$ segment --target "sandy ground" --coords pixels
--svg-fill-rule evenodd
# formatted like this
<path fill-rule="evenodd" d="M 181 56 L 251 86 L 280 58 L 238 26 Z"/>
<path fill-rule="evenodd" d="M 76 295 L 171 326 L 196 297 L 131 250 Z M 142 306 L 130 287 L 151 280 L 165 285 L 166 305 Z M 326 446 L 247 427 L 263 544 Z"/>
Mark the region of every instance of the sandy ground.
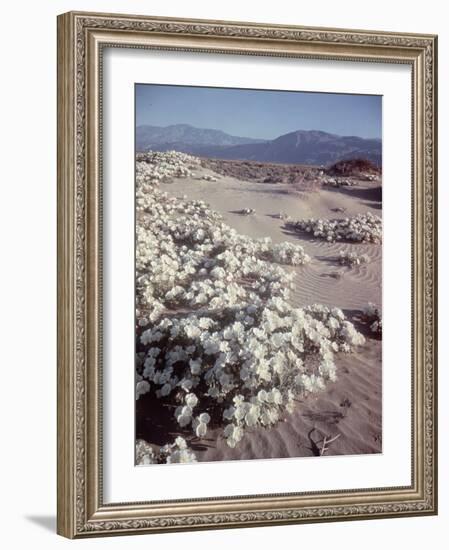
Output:
<path fill-rule="evenodd" d="M 381 341 L 368 334 L 365 327 L 357 323 L 357 310 L 363 309 L 369 301 L 381 306 L 382 246 L 370 244 L 330 243 L 286 231 L 277 215 L 281 211 L 295 219 L 315 217 L 337 218 L 369 211 L 381 216 L 377 184 L 361 182 L 356 187 L 331 189 L 299 194 L 292 193 L 290 185 L 245 182 L 229 177 L 220 177 L 216 183 L 200 179 L 203 174 L 213 174 L 207 169 L 196 170 L 196 178 L 178 179 L 163 185 L 164 190 L 176 196 L 186 195 L 189 199 L 202 199 L 223 215 L 224 220 L 242 234 L 257 238 L 270 236 L 274 242 L 290 241 L 301 244 L 312 259 L 310 265 L 294 268 L 296 288 L 291 296 L 292 304 L 298 306 L 319 303 L 342 308 L 346 315 L 367 338 L 367 343 L 360 352 L 347 355 L 339 354 L 336 361 L 338 366 L 337 381 L 328 384 L 324 392 L 306 397 L 284 421 L 270 429 L 255 429 L 248 431 L 236 449 L 230 449 L 214 430 L 209 431 L 206 438 L 190 440 L 190 445 L 195 451 L 199 461 L 205 461 L 302 456 L 318 456 L 324 438 L 339 436 L 329 447 L 326 455 L 378 453 L 382 451 L 382 382 Z M 169 403 L 151 403 L 144 396 L 137 404 L 137 437 L 142 437 L 151 443 L 160 444 L 167 440 L 167 431 L 174 436 L 178 435 L 177 427 L 166 420 Z M 340 250 L 349 250 L 368 254 L 371 260 L 369 264 L 350 269 L 339 265 L 336 260 Z M 238 211 L 243 208 L 254 208 L 257 214 L 243 217 Z M 346 208 L 345 214 L 331 211 L 335 208 Z"/>

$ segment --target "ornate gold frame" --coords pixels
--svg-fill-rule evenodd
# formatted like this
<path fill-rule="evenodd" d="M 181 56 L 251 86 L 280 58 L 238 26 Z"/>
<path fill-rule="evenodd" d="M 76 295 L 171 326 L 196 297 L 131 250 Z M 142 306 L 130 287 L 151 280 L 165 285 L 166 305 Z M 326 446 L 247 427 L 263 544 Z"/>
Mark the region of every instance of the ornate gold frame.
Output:
<path fill-rule="evenodd" d="M 437 305 L 436 268 L 436 151 L 437 37 L 432 35 L 409 34 L 300 27 L 246 23 L 70 12 L 58 17 L 58 522 L 58 533 L 71 538 L 91 536 L 215 528 L 221 528 L 434 514 L 437 510 L 436 368 L 437 337 L 436 326 Z M 413 254 L 412 275 L 413 279 L 412 466 L 413 478 L 411 486 L 370 490 L 330 491 L 317 493 L 219 498 L 186 501 L 104 504 L 102 499 L 101 384 L 102 363 L 101 340 L 101 133 L 101 56 L 104 45 L 119 47 L 149 48 L 273 56 L 301 57 L 410 64 L 412 69 L 413 103 Z"/>

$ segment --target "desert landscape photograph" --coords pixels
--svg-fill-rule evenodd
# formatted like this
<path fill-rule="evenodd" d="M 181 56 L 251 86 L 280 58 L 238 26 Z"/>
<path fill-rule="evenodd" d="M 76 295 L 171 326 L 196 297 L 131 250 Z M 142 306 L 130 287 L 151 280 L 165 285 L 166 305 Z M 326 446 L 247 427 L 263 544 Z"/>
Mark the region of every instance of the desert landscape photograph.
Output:
<path fill-rule="evenodd" d="M 135 464 L 142 465 L 304 457 L 320 459 L 337 455 L 382 454 L 382 96 L 367 95 L 144 84 L 135 84 L 135 301 Z"/>

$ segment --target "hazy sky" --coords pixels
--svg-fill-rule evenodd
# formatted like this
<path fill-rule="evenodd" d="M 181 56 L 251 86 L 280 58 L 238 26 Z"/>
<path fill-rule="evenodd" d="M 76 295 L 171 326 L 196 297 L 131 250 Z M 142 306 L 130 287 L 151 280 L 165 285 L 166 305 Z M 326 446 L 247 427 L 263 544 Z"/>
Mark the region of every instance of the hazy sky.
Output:
<path fill-rule="evenodd" d="M 293 92 L 176 86 L 136 84 L 136 125 L 144 125 L 167 126 L 173 124 L 190 124 L 197 127 L 218 129 L 237 136 L 271 139 L 295 130 L 320 130 L 341 135 L 352 135 L 370 138 L 380 138 L 382 130 L 382 96 L 300 92 Z"/>

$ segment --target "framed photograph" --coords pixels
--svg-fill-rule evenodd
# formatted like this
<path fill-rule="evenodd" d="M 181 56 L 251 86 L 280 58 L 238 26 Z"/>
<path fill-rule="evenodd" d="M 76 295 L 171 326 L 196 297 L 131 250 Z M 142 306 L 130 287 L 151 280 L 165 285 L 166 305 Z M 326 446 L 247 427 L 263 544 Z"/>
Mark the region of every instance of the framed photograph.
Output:
<path fill-rule="evenodd" d="M 436 369 L 436 76 L 436 36 L 426 35 L 71 12 L 58 17 L 58 533 L 69 538 L 437 514 Z"/>

